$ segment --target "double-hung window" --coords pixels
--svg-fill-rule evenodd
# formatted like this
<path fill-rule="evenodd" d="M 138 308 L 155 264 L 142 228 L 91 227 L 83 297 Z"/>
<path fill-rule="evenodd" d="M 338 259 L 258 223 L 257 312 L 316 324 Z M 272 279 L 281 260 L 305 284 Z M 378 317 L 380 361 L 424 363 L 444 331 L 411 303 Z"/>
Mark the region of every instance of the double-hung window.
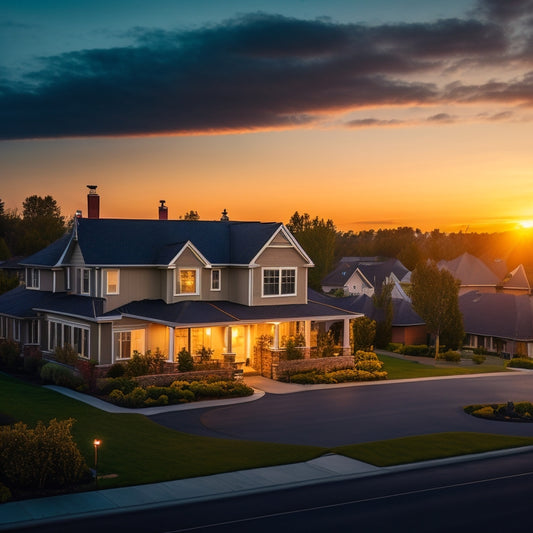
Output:
<path fill-rule="evenodd" d="M 79 289 L 81 294 L 90 294 L 91 290 L 91 271 L 88 269 L 84 269 L 79 270 L 80 276 L 79 275 L 80 279 L 79 278 L 80 285 Z"/>
<path fill-rule="evenodd" d="M 220 291 L 221 289 L 221 273 L 220 269 L 213 269 L 211 272 L 211 290 L 214 291 Z"/>
<path fill-rule="evenodd" d="M 199 294 L 199 270 L 196 268 L 180 268 L 176 270 L 175 287 L 175 295 L 195 295 Z"/>
<path fill-rule="evenodd" d="M 28 268 L 26 272 L 26 284 L 27 288 L 38 289 L 40 288 L 40 270 L 36 268 Z"/>
<path fill-rule="evenodd" d="M 145 353 L 145 329 L 134 329 L 132 330 L 122 330 L 114 332 L 114 359 L 127 359 L 131 358 L 134 352 Z"/>
<path fill-rule="evenodd" d="M 263 296 L 288 296 L 296 294 L 296 268 L 265 268 L 263 271 Z"/>
<path fill-rule="evenodd" d="M 105 277 L 106 295 L 115 295 L 119 294 L 119 269 L 105 269 Z"/>

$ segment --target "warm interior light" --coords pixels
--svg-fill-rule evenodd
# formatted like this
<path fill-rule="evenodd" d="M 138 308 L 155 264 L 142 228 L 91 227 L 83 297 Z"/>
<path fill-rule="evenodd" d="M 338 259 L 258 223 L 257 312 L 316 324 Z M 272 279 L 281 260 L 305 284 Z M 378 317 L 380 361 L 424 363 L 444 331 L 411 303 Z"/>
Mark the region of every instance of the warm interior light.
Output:
<path fill-rule="evenodd" d="M 101 442 L 101 440 L 97 439 L 95 439 L 93 443 L 95 447 L 96 447 L 100 446 Z"/>

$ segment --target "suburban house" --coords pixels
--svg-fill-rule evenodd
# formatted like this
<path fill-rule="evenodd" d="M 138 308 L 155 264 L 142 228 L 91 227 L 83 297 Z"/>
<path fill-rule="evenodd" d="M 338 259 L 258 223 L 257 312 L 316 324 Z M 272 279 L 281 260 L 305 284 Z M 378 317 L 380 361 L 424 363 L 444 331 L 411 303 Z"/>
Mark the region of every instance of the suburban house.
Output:
<path fill-rule="evenodd" d="M 428 340 L 428 336 L 426 324 L 414 310 L 409 299 L 404 297 L 398 298 L 392 297 L 393 312 L 392 327 L 392 336 L 391 340 L 393 343 L 412 344 L 426 344 Z M 313 292 L 313 299 L 321 301 L 348 311 L 360 314 L 377 321 L 382 318 L 382 311 L 375 306 L 372 298 L 365 294 L 337 298 L 329 295 L 322 295 Z"/>
<path fill-rule="evenodd" d="M 393 283 L 393 297 L 402 298 L 406 297 L 400 284 L 410 280 L 410 271 L 398 260 L 393 258 L 385 259 L 378 257 L 343 257 L 335 269 L 322 280 L 322 290 L 326 293 L 342 290 L 346 296 L 364 294 L 370 297 L 386 283 Z"/>
<path fill-rule="evenodd" d="M 490 264 L 491 268 L 480 259 L 468 253 L 465 253 L 460 256 L 452 260 L 448 261 L 443 260 L 438 263 L 439 268 L 448 270 L 460 283 L 459 296 L 473 290 L 479 292 L 490 293 L 501 292 L 511 294 L 531 294 L 531 288 L 523 265 L 518 265 L 513 271 L 508 271 L 504 261 L 500 261 L 494 262 Z"/>
<path fill-rule="evenodd" d="M 526 294 L 491 293 L 476 291 L 471 291 L 459 296 L 459 307 L 463 317 L 464 328 L 466 333 L 464 347 L 473 348 L 482 348 L 490 352 L 495 352 L 509 356 L 533 357 L 533 302 L 530 296 Z"/>
<path fill-rule="evenodd" d="M 279 351 L 289 337 L 298 336 L 304 340 L 306 357 L 316 345 L 318 333 L 334 322 L 342 322 L 342 353 L 350 353 L 350 321 L 361 314 L 311 299 L 308 294 L 308 270 L 314 263 L 282 223 L 271 223 L 230 221 L 225 210 L 220 221 L 169 220 L 167 206 L 161 201 L 158 219 L 148 220 L 99 218 L 100 197 L 92 185 L 88 197 L 88 218 L 76 215 L 70 232 L 48 247 L 24 260 L 26 284 L 0 296 L 0 338 L 16 340 L 26 349 L 39 349 L 44 355 L 51 354 L 57 346 L 71 344 L 81 357 L 105 365 L 128 360 L 134 352 L 161 351 L 170 363 L 176 362 L 178 353 L 184 348 L 194 355 L 203 348 L 213 351 L 212 358 L 241 365 L 254 365 L 255 347 L 266 340 L 272 353 Z"/>

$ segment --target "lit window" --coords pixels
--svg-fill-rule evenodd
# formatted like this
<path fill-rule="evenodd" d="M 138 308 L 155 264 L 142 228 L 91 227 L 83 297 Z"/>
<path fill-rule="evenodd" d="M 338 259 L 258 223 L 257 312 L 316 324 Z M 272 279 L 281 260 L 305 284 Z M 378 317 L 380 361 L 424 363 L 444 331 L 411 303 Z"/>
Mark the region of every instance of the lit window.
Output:
<path fill-rule="evenodd" d="M 219 291 L 220 289 L 220 277 L 221 273 L 219 269 L 215 269 L 211 271 L 211 290 L 215 291 Z"/>
<path fill-rule="evenodd" d="M 119 294 L 119 269 L 115 270 L 105 270 L 106 282 L 106 294 L 111 295 L 115 294 Z"/>
<path fill-rule="evenodd" d="M 178 271 L 179 279 L 179 294 L 198 294 L 197 285 L 197 269 L 181 269 Z"/>
<path fill-rule="evenodd" d="M 116 331 L 114 334 L 114 351 L 115 359 L 127 359 L 131 358 L 134 352 L 145 353 L 145 332 L 142 328 L 137 330 L 121 331 Z"/>
<path fill-rule="evenodd" d="M 263 269 L 263 296 L 294 295 L 296 294 L 296 269 L 292 268 L 281 268 L 277 269 Z"/>

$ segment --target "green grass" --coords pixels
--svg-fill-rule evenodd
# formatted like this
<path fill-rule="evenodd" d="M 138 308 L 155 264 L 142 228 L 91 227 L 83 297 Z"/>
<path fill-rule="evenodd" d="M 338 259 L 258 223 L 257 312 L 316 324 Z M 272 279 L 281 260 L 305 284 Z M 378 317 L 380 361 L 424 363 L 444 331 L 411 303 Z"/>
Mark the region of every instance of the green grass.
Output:
<path fill-rule="evenodd" d="M 319 456 L 328 451 L 321 447 L 289 445 L 199 437 L 178 432 L 162 427 L 140 414 L 110 414 L 47 389 L 25 383 L 0 373 L 0 412 L 13 419 L 22 421 L 32 428 L 40 420 L 47 423 L 52 418 L 62 419 L 74 418 L 73 435 L 89 467 L 94 465 L 93 439 L 98 438 L 102 440 L 98 460 L 98 471 L 102 474 L 117 474 L 117 477 L 99 481 L 100 488 L 164 481 L 260 467 L 306 461 Z"/>
<path fill-rule="evenodd" d="M 330 452 L 337 453 L 379 466 L 386 466 L 533 444 L 533 438 L 512 437 L 471 433 L 448 433 L 405 438 L 326 449 L 321 447 L 290 445 L 200 437 L 178 432 L 162 427 L 140 414 L 112 414 L 104 412 L 45 388 L 34 386 L 0 373 L 0 421 L 9 422 L 20 420 L 32 427 L 40 420 L 47 422 L 53 418 L 61 419 L 74 418 L 73 435 L 89 466 L 93 466 L 94 454 L 92 443 L 95 437 L 102 439 L 99 455 L 99 474 L 117 474 L 117 477 L 99 480 L 99 487 L 103 488 L 165 481 L 247 469 L 306 461 Z"/>
<path fill-rule="evenodd" d="M 385 363 L 383 369 L 388 372 L 387 380 L 416 378 L 475 374 L 507 371 L 503 365 L 490 365 L 486 364 L 463 367 L 454 365 L 450 363 L 442 363 L 438 366 L 427 365 L 414 361 L 405 360 L 395 357 L 382 354 L 378 354 L 378 358 Z"/>
<path fill-rule="evenodd" d="M 463 432 L 442 433 L 400 438 L 391 440 L 351 445 L 335 448 L 334 452 L 371 464 L 382 467 L 477 453 L 533 445 L 533 438 Z"/>

